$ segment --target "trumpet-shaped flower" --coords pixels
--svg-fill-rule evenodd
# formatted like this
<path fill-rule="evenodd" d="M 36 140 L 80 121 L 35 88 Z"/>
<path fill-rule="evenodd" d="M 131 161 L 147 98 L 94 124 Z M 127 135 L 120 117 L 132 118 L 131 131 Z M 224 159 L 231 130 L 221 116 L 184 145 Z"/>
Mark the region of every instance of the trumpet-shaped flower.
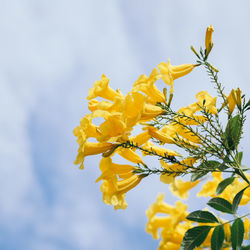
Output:
<path fill-rule="evenodd" d="M 116 148 L 116 145 L 111 143 L 98 143 L 90 142 L 86 141 L 78 150 L 78 154 L 74 163 L 77 165 L 81 163 L 83 163 L 84 158 L 87 156 L 92 155 L 94 155 L 106 152 L 106 151 L 113 150 Z M 83 164 L 82 164 L 80 168 L 82 169 L 84 168 Z"/>
<path fill-rule="evenodd" d="M 186 158 L 178 163 L 170 164 L 162 160 L 160 161 L 162 168 L 172 172 L 171 174 L 169 173 L 165 173 L 161 174 L 160 179 L 163 183 L 168 184 L 173 183 L 175 179 L 175 177 L 179 175 L 189 167 L 192 167 L 196 161 L 198 159 L 194 158 Z"/>
<path fill-rule="evenodd" d="M 174 182 L 170 184 L 170 189 L 173 194 L 178 197 L 182 199 L 187 199 L 188 197 L 188 191 L 197 185 L 199 182 L 198 180 L 194 182 L 187 181 L 187 182 L 184 181 L 180 179 L 176 180 L 176 178 Z"/>
<path fill-rule="evenodd" d="M 120 113 L 115 113 L 113 114 L 108 116 L 105 121 L 100 125 L 99 130 L 101 135 L 98 137 L 96 138 L 101 142 L 106 141 L 112 137 L 116 137 L 121 136 L 126 132 L 126 124 L 122 121 Z"/>
<path fill-rule="evenodd" d="M 185 205 L 180 201 L 176 201 L 175 207 L 169 205 L 163 201 L 164 195 L 160 194 L 157 198 L 157 201 L 150 206 L 146 213 L 149 220 L 146 225 L 146 231 L 151 234 L 152 234 L 153 238 L 158 239 L 159 237 L 158 231 L 162 229 L 162 233 L 161 233 L 163 240 L 167 240 L 180 246 L 185 230 L 182 235 L 176 234 L 178 228 L 181 224 L 179 223 L 186 221 L 187 211 L 187 205 Z M 160 217 L 156 215 L 158 213 L 162 213 L 165 215 Z M 172 235 L 172 237 L 168 236 Z"/>
<path fill-rule="evenodd" d="M 211 196 L 215 196 L 215 192 L 218 185 L 223 179 L 221 175 L 221 172 L 214 172 L 212 173 L 213 179 L 210 181 L 209 181 L 203 185 L 201 190 L 197 195 L 198 197 L 202 196 L 206 197 Z"/>
<path fill-rule="evenodd" d="M 103 74 L 101 78 L 101 80 L 95 82 L 93 86 L 89 91 L 87 98 L 87 100 L 90 100 L 94 98 L 98 97 L 98 96 L 111 101 L 114 101 L 116 97 L 121 98 L 122 96 L 121 92 L 118 90 L 116 91 L 110 88 L 109 85 L 109 79 Z"/>
<path fill-rule="evenodd" d="M 140 92 L 138 91 L 145 93 L 148 98 L 147 100 L 151 103 L 154 104 L 158 102 L 165 102 L 165 97 L 163 93 L 155 86 L 155 83 L 161 76 L 158 71 L 157 69 L 153 69 L 153 70 L 149 77 L 148 77 L 145 75 L 141 75 L 138 79 L 134 84 L 133 87 L 132 92 Z"/>
<path fill-rule="evenodd" d="M 141 115 L 140 122 L 144 121 L 148 121 L 151 120 L 159 115 L 163 113 L 163 111 L 161 107 L 157 106 L 147 103 L 145 103 L 144 106 L 143 110 Z"/>
<path fill-rule="evenodd" d="M 147 130 L 148 134 L 152 137 L 158 140 L 163 143 L 165 143 L 174 144 L 174 140 L 173 137 L 172 137 L 168 134 L 163 131 L 159 130 L 156 128 L 152 126 L 148 126 L 143 128 L 145 130 Z"/>
<path fill-rule="evenodd" d="M 213 114 L 216 114 L 216 116 L 218 112 L 216 106 L 217 97 L 213 98 L 206 92 L 208 91 L 202 91 L 197 94 L 196 93 L 196 97 L 198 100 L 198 105 L 200 106 L 204 106 L 208 111 L 209 112 Z"/>
<path fill-rule="evenodd" d="M 181 77 L 186 75 L 192 71 L 195 66 L 196 65 L 190 64 L 184 64 L 175 66 L 170 64 L 170 60 L 169 58 L 168 63 L 163 62 L 158 65 L 158 67 L 162 76 L 161 77 L 162 79 L 166 84 L 171 86 L 170 93 L 171 95 L 174 91 L 173 86 L 174 80 Z"/>
<path fill-rule="evenodd" d="M 158 155 L 165 156 L 180 156 L 180 154 L 178 152 L 168 149 L 157 146 L 153 143 L 149 141 L 147 142 L 143 145 L 143 149 L 157 153 Z M 145 155 L 149 154 L 147 152 L 143 152 L 144 156 Z"/>
<path fill-rule="evenodd" d="M 231 115 L 234 110 L 236 105 L 239 107 L 237 108 L 241 108 L 241 91 L 238 87 L 236 90 L 232 89 L 230 94 L 227 99 L 229 107 L 229 111 Z"/>
<path fill-rule="evenodd" d="M 211 25 L 208 27 L 207 27 L 205 39 L 205 43 L 206 53 L 207 56 L 209 54 L 213 46 L 212 38 L 212 34 L 214 31 L 213 26 Z"/>
<path fill-rule="evenodd" d="M 132 150 L 133 149 L 127 148 L 120 148 L 116 150 L 117 153 L 125 159 L 131 162 L 136 163 L 140 163 L 144 164 L 144 163 L 139 155 Z"/>
<path fill-rule="evenodd" d="M 128 206 L 125 200 L 125 194 L 139 184 L 142 179 L 145 176 L 141 175 L 133 175 L 127 178 L 120 180 L 118 180 L 116 176 L 111 172 L 112 173 L 110 177 L 108 176 L 102 177 L 103 181 L 101 185 L 100 189 L 103 194 L 103 202 L 109 205 L 113 205 L 115 209 L 124 209 Z"/>

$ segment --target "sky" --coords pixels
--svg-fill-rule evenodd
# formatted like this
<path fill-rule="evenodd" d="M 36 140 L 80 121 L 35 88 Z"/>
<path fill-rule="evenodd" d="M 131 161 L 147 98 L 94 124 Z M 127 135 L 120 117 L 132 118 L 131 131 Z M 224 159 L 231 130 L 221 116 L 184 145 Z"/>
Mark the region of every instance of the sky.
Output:
<path fill-rule="evenodd" d="M 123 93 L 127 93 L 140 74 L 150 74 L 151 70 L 161 62 L 171 59 L 172 64 L 193 63 L 196 59 L 189 48 L 191 44 L 198 48 L 203 45 L 206 27 L 212 24 L 215 30 L 213 38 L 214 46 L 210 59 L 220 70 L 219 76 L 227 91 L 240 86 L 244 93 L 249 97 L 250 89 L 249 63 L 250 45 L 250 5 L 249 1 L 211 0 L 170 1 L 166 0 L 127 1 L 117 0 L 70 0 L 0 0 L 0 185 L 0 249 L 52 250 L 77 249 L 121 249 L 156 249 L 158 244 L 144 229 L 147 219 L 144 212 L 155 199 L 158 192 L 164 192 L 166 201 L 170 203 L 175 201 L 165 184 L 160 183 L 158 176 L 149 177 L 127 195 L 128 209 L 115 212 L 112 207 L 102 203 L 102 195 L 95 180 L 99 175 L 98 157 L 88 157 L 85 161 L 85 171 L 80 171 L 73 163 L 78 147 L 72 131 L 79 123 L 81 117 L 88 113 L 86 97 L 89 89 L 95 81 L 100 79 L 102 72 L 108 76 L 112 88 L 120 88 Z M 186 77 L 175 82 L 175 107 L 185 106 L 194 102 L 196 93 L 204 89 L 215 96 L 215 91 L 204 71 L 199 68 Z M 245 156 L 250 154 L 249 143 L 250 136 L 246 128 L 241 147 Z M 195 199 L 190 205 L 190 209 L 198 206 L 199 200 Z M 243 156 L 243 164 L 250 166 L 250 160 Z M 246 127 L 250 125 L 249 118 L 246 123 Z"/>

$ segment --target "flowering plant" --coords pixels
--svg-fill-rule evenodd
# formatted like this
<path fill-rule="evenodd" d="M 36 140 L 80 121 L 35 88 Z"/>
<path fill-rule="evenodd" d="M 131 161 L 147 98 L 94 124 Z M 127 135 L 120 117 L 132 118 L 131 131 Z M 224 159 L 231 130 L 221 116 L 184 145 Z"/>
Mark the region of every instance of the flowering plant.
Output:
<path fill-rule="evenodd" d="M 142 75 L 136 80 L 130 92 L 124 96 L 120 90 L 113 90 L 109 85 L 109 79 L 104 75 L 93 86 L 89 91 L 87 98 L 89 102 L 88 108 L 92 112 L 81 119 L 80 124 L 73 131 L 79 145 L 78 154 L 74 163 L 80 165 L 80 169 L 84 169 L 84 157 L 91 155 L 102 154 L 100 165 L 101 174 L 95 182 L 102 181 L 101 188 L 104 202 L 109 205 L 113 205 L 115 209 L 125 209 L 127 205 L 125 198 L 126 193 L 140 183 L 143 179 L 152 174 L 159 174 L 162 182 L 168 184 L 172 193 L 181 199 L 187 199 L 189 190 L 199 183 L 203 183 L 197 196 L 211 197 L 207 203 L 210 209 L 197 210 L 189 213 L 186 205 L 179 201 L 173 206 L 163 201 L 164 195 L 160 194 L 147 211 L 148 222 L 145 229 L 157 240 L 161 231 L 161 241 L 158 249 L 201 249 L 205 248 L 218 249 L 250 249 L 250 245 L 246 246 L 250 224 L 248 217 L 250 213 L 242 215 L 238 213 L 238 207 L 249 203 L 250 195 L 249 168 L 242 166 L 243 152 L 239 151 L 239 144 L 242 137 L 246 113 L 250 108 L 250 103 L 239 88 L 232 89 L 228 96 L 218 79 L 218 70 L 207 60 L 213 47 L 212 37 L 213 26 L 207 28 L 205 40 L 205 49 L 200 49 L 199 53 L 191 46 L 197 60 L 195 64 L 171 65 L 170 61 L 160 63 L 157 68 L 153 69 L 149 77 Z M 213 97 L 206 91 L 202 91 L 196 94 L 197 101 L 175 111 L 171 105 L 174 94 L 174 80 L 187 75 L 197 67 L 205 67 L 209 76 L 217 91 L 218 97 Z M 153 169 L 144 162 L 142 156 L 156 156 L 160 162 L 159 167 Z M 161 79 L 170 87 L 169 96 L 165 87 L 162 92 L 157 88 L 156 82 Z M 112 160 L 117 153 L 131 164 L 117 164 Z M 134 128 L 140 126 L 142 131 L 138 134 L 132 135 Z M 93 118 L 103 118 L 99 125 L 93 123 Z M 225 214 L 233 217 L 227 220 L 221 218 Z M 184 181 L 184 175 L 190 176 L 190 181 Z M 207 176 L 212 176 L 212 180 L 206 181 Z M 95 138 L 95 142 L 90 142 L 88 138 Z M 176 150 L 166 148 L 165 144 L 170 146 Z M 101 101 L 94 99 L 98 97 L 105 99 Z M 212 212 L 211 208 L 217 211 L 216 215 Z M 226 115 L 226 121 L 221 118 Z M 166 216 L 159 216 L 160 212 Z"/>

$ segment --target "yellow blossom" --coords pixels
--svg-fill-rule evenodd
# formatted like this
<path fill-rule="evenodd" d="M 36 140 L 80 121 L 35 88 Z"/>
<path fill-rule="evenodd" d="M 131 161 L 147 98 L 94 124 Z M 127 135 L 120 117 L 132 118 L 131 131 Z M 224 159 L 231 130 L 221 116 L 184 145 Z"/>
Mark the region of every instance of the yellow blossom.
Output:
<path fill-rule="evenodd" d="M 230 93 L 230 94 L 227 99 L 229 107 L 229 111 L 231 115 L 234 110 L 236 105 L 236 103 L 238 107 L 241 108 L 241 91 L 238 87 L 236 90 L 232 89 Z"/>
<path fill-rule="evenodd" d="M 198 180 L 194 182 L 186 181 L 188 182 L 186 182 L 181 179 L 175 179 L 175 181 L 174 182 L 170 184 L 170 189 L 173 194 L 178 197 L 182 199 L 187 199 L 188 197 L 188 191 L 197 185 L 199 182 Z"/>
<path fill-rule="evenodd" d="M 249 235 L 250 227 L 250 221 L 246 216 L 244 219 L 244 239 L 248 239 Z"/>
<path fill-rule="evenodd" d="M 102 193 L 103 191 L 103 202 L 109 205 L 113 205 L 115 209 L 124 209 L 128 206 L 125 200 L 125 193 L 126 193 L 133 188 L 138 185 L 144 176 L 140 175 L 133 175 L 130 177 L 122 180 L 118 180 L 114 175 L 113 178 L 111 178 L 103 179 L 103 184 L 102 182 L 100 189 Z"/>
<path fill-rule="evenodd" d="M 212 34 L 214 30 L 212 25 L 208 26 L 210 27 L 207 27 L 205 39 L 206 54 L 207 56 L 210 52 L 213 46 L 212 38 Z"/>
<path fill-rule="evenodd" d="M 108 116 L 105 120 L 99 127 L 99 132 L 102 134 L 96 139 L 101 142 L 106 141 L 112 137 L 122 136 L 123 132 L 124 134 L 126 130 L 126 125 L 121 119 L 121 114 L 117 113 L 115 113 L 113 114 Z"/>
<path fill-rule="evenodd" d="M 173 183 L 175 177 L 181 174 L 181 172 L 185 171 L 188 167 L 189 166 L 193 166 L 193 165 L 197 159 L 195 158 L 186 158 L 179 163 L 181 164 L 176 163 L 172 164 L 170 164 L 162 160 L 160 162 L 162 167 L 169 171 L 171 171 L 174 173 L 170 174 L 167 173 L 161 174 L 160 179 L 163 183 L 168 184 Z"/>
<path fill-rule="evenodd" d="M 145 132 L 143 132 L 133 137 L 130 137 L 130 140 L 135 144 L 139 146 L 140 146 L 147 142 L 151 137 L 146 130 Z"/>
<path fill-rule="evenodd" d="M 196 97 L 198 100 L 198 105 L 201 106 L 205 106 L 208 111 L 209 112 L 213 114 L 217 114 L 218 113 L 217 110 L 216 105 L 217 97 L 213 98 L 206 92 L 208 91 L 202 91 L 197 94 L 196 93 Z"/>
<path fill-rule="evenodd" d="M 186 75 L 192 71 L 195 66 L 196 65 L 190 64 L 184 64 L 175 66 L 170 64 L 170 60 L 169 58 L 168 63 L 163 62 L 158 65 L 158 67 L 162 76 L 162 80 L 168 85 L 171 85 L 170 93 L 171 95 L 174 91 L 173 86 L 174 80 L 181 77 Z"/>
<path fill-rule="evenodd" d="M 148 134 L 152 137 L 153 137 L 158 140 L 162 142 L 163 143 L 167 143 L 174 144 L 174 142 L 173 138 L 169 135 L 163 132 L 152 126 L 146 126 L 148 127 L 144 127 L 143 129 L 148 131 Z"/>
<path fill-rule="evenodd" d="M 147 100 L 148 101 L 153 104 L 155 104 L 158 102 L 165 102 L 165 97 L 163 93 L 155 86 L 155 83 L 161 76 L 158 71 L 157 69 L 153 69 L 153 70 L 149 77 L 148 77 L 145 75 L 141 75 L 138 79 L 133 85 L 132 92 L 138 92 L 140 91 L 144 93 L 148 97 Z"/>
<path fill-rule="evenodd" d="M 82 146 L 83 147 L 79 147 L 78 152 L 78 154 L 74 163 L 77 165 L 83 162 L 83 161 L 86 156 L 99 154 L 115 148 L 116 146 L 115 144 L 109 143 L 98 143 L 90 142 L 86 141 Z M 83 165 L 81 165 L 82 170 L 83 169 Z"/>
<path fill-rule="evenodd" d="M 165 195 L 161 194 L 157 196 L 157 201 L 150 206 L 146 213 L 148 217 L 148 221 L 146 225 L 146 231 L 151 234 L 152 234 L 153 238 L 158 239 L 159 237 L 159 232 L 161 229 L 161 234 L 162 240 L 160 244 L 159 249 L 170 249 L 167 247 L 178 247 L 174 249 L 179 249 L 181 243 L 185 232 L 191 227 L 191 222 L 186 222 L 187 210 L 187 205 L 185 205 L 180 201 L 175 202 L 175 207 L 169 205 L 163 201 L 164 196 Z M 157 213 L 163 214 L 162 216 L 158 216 Z"/>
<path fill-rule="evenodd" d="M 203 185 L 201 190 L 200 191 L 197 195 L 198 197 L 202 196 L 206 197 L 210 196 L 214 197 L 215 196 L 215 192 L 218 185 L 223 179 L 221 175 L 221 172 L 214 172 L 212 173 L 213 179 L 210 181 L 209 181 Z"/>
<path fill-rule="evenodd" d="M 149 142 L 149 141 L 145 143 L 142 148 L 147 150 L 150 151 L 156 152 L 158 155 L 165 156 L 180 156 L 180 154 L 178 152 L 168 149 L 157 146 L 151 142 Z M 145 152 L 142 153 L 145 155 L 147 155 L 147 153 Z"/>
<path fill-rule="evenodd" d="M 131 177 L 133 174 L 134 176 L 133 170 L 135 170 L 135 168 L 134 166 L 118 164 L 113 163 L 111 158 L 109 157 L 105 157 L 107 158 L 102 158 L 102 160 L 100 162 L 100 169 L 102 173 L 101 176 L 95 181 L 97 182 L 103 179 L 106 179 L 113 178 L 115 175 L 122 179 L 125 179 Z"/>
<path fill-rule="evenodd" d="M 109 85 L 109 79 L 103 74 L 101 78 L 101 80 L 95 82 L 92 88 L 89 89 L 87 100 L 89 100 L 94 98 L 98 96 L 108 100 L 114 101 L 116 97 L 120 97 L 121 99 L 122 95 L 121 92 L 118 90 L 116 91 L 110 88 Z"/>
<path fill-rule="evenodd" d="M 148 121 L 151 120 L 157 116 L 163 113 L 163 111 L 161 107 L 157 106 L 147 103 L 145 103 L 144 106 L 143 110 L 141 115 L 140 122 L 144 121 Z"/>
<path fill-rule="evenodd" d="M 135 163 L 140 163 L 144 164 L 140 156 L 131 149 L 129 148 L 118 148 L 116 151 L 118 154 L 127 160 L 132 162 Z"/>

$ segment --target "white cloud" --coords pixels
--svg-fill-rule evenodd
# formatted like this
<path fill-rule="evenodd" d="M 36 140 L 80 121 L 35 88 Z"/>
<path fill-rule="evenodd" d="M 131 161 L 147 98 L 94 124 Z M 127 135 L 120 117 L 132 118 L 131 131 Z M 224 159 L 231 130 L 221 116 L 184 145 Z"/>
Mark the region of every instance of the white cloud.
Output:
<path fill-rule="evenodd" d="M 232 5 L 235 11 L 231 11 L 225 1 L 215 8 L 210 1 L 202 3 L 195 1 L 191 3 L 160 1 L 156 3 L 141 1 L 136 2 L 108 1 L 40 1 L 4 1 L 0 11 L 0 29 L 1 33 L 0 48 L 0 106 L 1 110 L 0 125 L 0 154 L 1 158 L 0 179 L 0 207 L 1 229 L 7 232 L 21 232 L 28 224 L 34 231 L 35 237 L 29 241 L 29 249 L 58 249 L 58 242 L 63 241 L 77 249 L 118 249 L 127 249 L 132 245 L 140 244 L 137 249 L 144 244 L 137 241 L 129 242 L 125 230 L 134 229 L 143 230 L 145 221 L 145 210 L 154 199 L 157 192 L 169 189 L 159 182 L 157 177 L 147 181 L 126 195 L 129 205 L 128 210 L 115 213 L 111 207 L 107 208 L 97 205 L 101 203 L 101 194 L 97 185 L 93 183 L 98 174 L 98 165 L 95 157 L 87 162 L 86 169 L 82 172 L 76 170 L 72 165 L 75 145 L 72 130 L 86 111 L 87 103 L 84 99 L 93 82 L 103 73 L 110 77 L 112 87 L 121 89 L 125 92 L 130 89 L 133 81 L 142 73 L 147 73 L 161 61 L 171 56 L 173 63 L 183 63 L 192 59 L 192 55 L 187 52 L 191 42 L 196 46 L 203 42 L 204 28 L 212 22 L 216 28 L 213 60 L 223 67 L 222 74 L 229 90 L 236 81 L 249 93 L 247 59 L 248 46 L 250 37 L 246 30 L 249 17 L 245 8 L 238 4 Z M 180 101 L 180 105 L 185 105 L 195 90 L 208 88 L 199 81 L 207 78 L 197 71 L 186 79 L 176 82 L 176 100 Z M 33 149 L 38 145 L 38 155 L 43 158 L 43 162 L 53 161 L 54 166 L 41 166 L 37 163 L 40 159 L 34 159 Z M 44 171 L 50 190 L 41 182 L 38 170 Z M 46 196 L 49 191 L 54 195 L 51 203 L 47 202 Z M 34 126 L 39 134 L 31 135 L 30 126 Z M 235 29 L 234 20 L 246 29 Z M 236 36 L 228 29 L 233 25 Z M 248 140 L 244 139 L 244 146 L 247 151 Z M 51 154 L 46 160 L 46 150 L 50 150 Z M 226 12 L 231 13 L 234 19 L 230 19 Z M 32 123 L 31 116 L 35 118 L 36 123 Z M 173 199 L 166 196 L 168 202 Z"/>

